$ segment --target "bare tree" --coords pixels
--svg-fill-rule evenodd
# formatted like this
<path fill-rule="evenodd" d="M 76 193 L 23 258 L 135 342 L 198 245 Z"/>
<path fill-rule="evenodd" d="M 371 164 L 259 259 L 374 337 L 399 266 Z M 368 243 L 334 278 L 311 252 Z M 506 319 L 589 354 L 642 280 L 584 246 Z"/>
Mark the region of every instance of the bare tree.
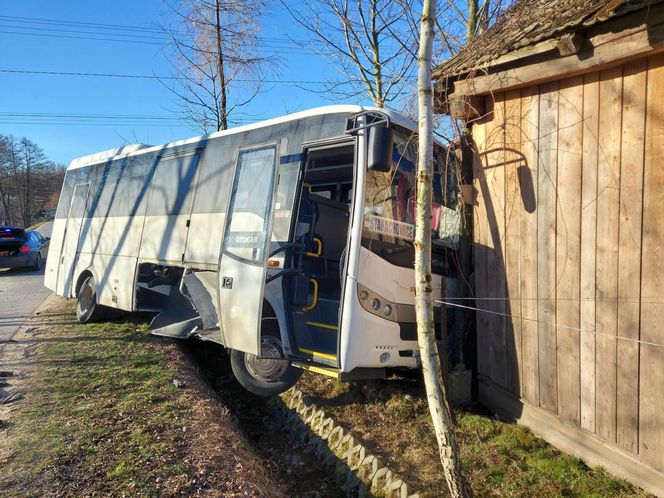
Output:
<path fill-rule="evenodd" d="M 461 2 L 453 0 L 446 0 L 439 9 L 436 18 L 436 29 L 439 41 L 434 47 L 434 56 L 438 59 L 443 59 L 451 57 L 464 47 L 473 39 L 487 29 L 513 0 L 466 0 L 466 8 L 459 7 Z"/>
<path fill-rule="evenodd" d="M 398 99 L 406 87 L 414 82 L 416 60 L 413 56 L 417 45 L 417 37 L 408 13 L 411 8 L 408 2 L 387 0 L 304 0 L 299 8 L 290 7 L 285 1 L 280 0 L 298 25 L 311 35 L 313 43 L 293 39 L 303 47 L 327 58 L 337 68 L 339 76 L 329 81 L 322 91 L 335 97 L 347 97 L 369 96 L 376 107 L 383 107 Z"/>
<path fill-rule="evenodd" d="M 2 211 L 1 222 L 8 225 L 18 223 L 24 226 L 30 226 L 38 213 L 45 210 L 56 206 L 64 174 L 64 168 L 48 161 L 43 151 L 37 144 L 26 138 L 18 139 L 12 136 L 0 136 L 0 207 Z"/>
<path fill-rule="evenodd" d="M 431 76 L 436 0 L 424 0 L 423 5 L 418 63 L 418 94 L 419 110 L 417 184 L 416 232 L 414 244 L 415 250 L 415 276 L 417 333 L 423 374 L 429 407 L 439 448 L 439 452 L 446 480 L 452 497 L 470 497 L 472 492 L 462 476 L 460 457 L 450 408 L 447 400 L 442 369 L 436 341 L 434 325 L 434 307 L 432 290 L 431 259 L 431 216 L 433 165 L 433 89 Z"/>
<path fill-rule="evenodd" d="M 12 225 L 11 209 L 10 205 L 11 197 L 11 186 L 10 188 L 11 176 L 9 166 L 9 158 L 10 150 L 9 137 L 0 136 L 0 201 L 2 209 L 2 217 L 0 217 L 0 223 L 7 225 Z"/>
<path fill-rule="evenodd" d="M 334 99 L 343 98 L 359 99 L 368 98 L 378 107 L 400 108 L 407 113 L 415 110 L 414 93 L 417 54 L 422 0 L 301 0 L 295 8 L 289 0 L 280 0 L 297 24 L 309 35 L 309 39 L 293 38 L 302 48 L 327 58 L 337 70 L 337 75 L 331 77 L 319 92 Z M 451 57 L 464 47 L 468 41 L 488 27 L 511 0 L 467 0 L 466 9 L 459 7 L 457 0 L 446 0 L 437 12 L 435 22 L 437 34 L 433 49 L 434 59 L 441 60 Z"/>
<path fill-rule="evenodd" d="M 16 218 L 20 220 L 24 218 L 25 211 L 23 191 L 21 187 L 22 167 L 22 161 L 20 147 L 20 142 L 14 137 L 10 135 L 6 140 L 7 146 L 7 168 L 10 173 L 10 190 L 13 194 L 15 201 L 18 205 L 18 212 Z"/>
<path fill-rule="evenodd" d="M 170 56 L 175 77 L 167 86 L 175 95 L 180 108 L 195 127 L 207 132 L 227 129 L 232 120 L 231 115 L 248 103 L 258 94 L 263 71 L 266 65 L 275 61 L 258 55 L 259 20 L 264 7 L 262 0 L 183 0 L 172 7 L 178 21 L 175 25 L 165 29 L 172 42 L 173 52 Z M 257 82 L 251 85 L 246 84 L 248 78 Z"/>

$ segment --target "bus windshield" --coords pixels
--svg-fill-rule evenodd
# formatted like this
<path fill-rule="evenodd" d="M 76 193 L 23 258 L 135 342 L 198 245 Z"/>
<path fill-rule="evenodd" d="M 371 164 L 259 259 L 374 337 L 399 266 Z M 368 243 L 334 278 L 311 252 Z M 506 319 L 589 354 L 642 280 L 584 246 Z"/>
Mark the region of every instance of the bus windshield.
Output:
<path fill-rule="evenodd" d="M 395 131 L 395 143 L 393 151 L 393 168 L 389 173 L 368 169 L 366 178 L 363 235 L 363 246 L 398 266 L 412 267 L 413 263 L 412 245 L 415 235 L 417 136 L 415 132 L 398 127 Z M 433 253 L 442 252 L 444 244 L 441 231 L 441 219 L 456 203 L 455 187 L 445 168 L 444 150 L 440 146 L 434 145 L 434 165 L 432 215 L 432 233 Z"/>

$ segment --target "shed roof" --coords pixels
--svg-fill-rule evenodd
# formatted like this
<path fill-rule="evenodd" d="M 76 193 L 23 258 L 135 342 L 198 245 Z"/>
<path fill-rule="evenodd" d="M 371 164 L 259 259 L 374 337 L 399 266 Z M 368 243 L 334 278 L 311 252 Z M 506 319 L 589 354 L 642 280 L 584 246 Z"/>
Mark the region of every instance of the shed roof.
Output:
<path fill-rule="evenodd" d="M 470 42 L 467 46 L 454 57 L 442 63 L 435 68 L 433 75 L 435 79 L 460 75 L 472 70 L 490 66 L 492 61 L 510 52 L 589 27 L 612 18 L 662 2 L 662 0 L 517 0 L 497 21 L 490 29 Z"/>

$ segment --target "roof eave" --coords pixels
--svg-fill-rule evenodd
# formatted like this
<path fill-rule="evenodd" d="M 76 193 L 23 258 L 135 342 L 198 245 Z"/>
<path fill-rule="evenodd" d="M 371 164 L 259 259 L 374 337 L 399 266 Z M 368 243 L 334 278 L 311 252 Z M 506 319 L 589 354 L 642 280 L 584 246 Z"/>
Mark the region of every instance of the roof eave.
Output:
<path fill-rule="evenodd" d="M 594 26 L 583 32 L 568 33 L 556 39 L 546 40 L 528 48 L 506 54 L 481 67 L 470 69 L 458 74 L 445 74 L 441 71 L 434 72 L 437 83 L 436 90 L 440 110 L 449 114 L 449 102 L 453 99 L 474 97 L 565 78 L 621 64 L 632 59 L 649 56 L 664 51 L 664 5 L 652 6 L 645 21 L 638 11 Z"/>

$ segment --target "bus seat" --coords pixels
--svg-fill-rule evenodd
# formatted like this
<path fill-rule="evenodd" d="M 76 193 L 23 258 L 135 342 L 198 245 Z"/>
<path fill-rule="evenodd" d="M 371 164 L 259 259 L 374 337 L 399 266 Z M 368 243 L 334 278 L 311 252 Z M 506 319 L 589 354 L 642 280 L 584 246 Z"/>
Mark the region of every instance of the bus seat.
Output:
<path fill-rule="evenodd" d="M 295 237 L 305 244 L 312 239 L 316 224 L 319 217 L 318 208 L 317 204 L 311 199 L 311 195 L 307 189 L 304 189 L 302 193 L 296 229 Z"/>
<path fill-rule="evenodd" d="M 321 239 L 323 246 L 323 252 L 322 256 L 327 260 L 339 262 L 342 253 L 346 245 L 349 222 L 349 206 L 345 203 L 330 200 L 323 197 L 313 194 L 309 197 L 316 203 L 318 215 L 315 224 L 314 231 L 315 235 Z"/>

